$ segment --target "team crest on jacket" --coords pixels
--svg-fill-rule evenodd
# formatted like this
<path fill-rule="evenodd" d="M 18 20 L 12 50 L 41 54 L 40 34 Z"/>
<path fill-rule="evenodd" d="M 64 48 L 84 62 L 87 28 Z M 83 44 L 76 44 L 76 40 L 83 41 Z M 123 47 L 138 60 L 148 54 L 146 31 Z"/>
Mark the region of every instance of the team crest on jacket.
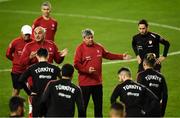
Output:
<path fill-rule="evenodd" d="M 51 51 L 52 49 L 50 46 L 49 50 Z"/>
<path fill-rule="evenodd" d="M 97 54 L 98 53 L 101 51 L 97 50 Z"/>
<path fill-rule="evenodd" d="M 152 40 L 151 41 L 150 39 L 149 44 L 152 44 Z"/>

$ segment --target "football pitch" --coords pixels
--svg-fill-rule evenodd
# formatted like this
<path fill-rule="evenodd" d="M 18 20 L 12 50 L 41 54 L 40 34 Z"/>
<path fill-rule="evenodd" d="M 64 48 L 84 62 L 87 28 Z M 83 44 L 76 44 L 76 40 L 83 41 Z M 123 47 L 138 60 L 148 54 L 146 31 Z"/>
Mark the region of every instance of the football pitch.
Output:
<path fill-rule="evenodd" d="M 135 59 L 135 55 L 131 47 L 132 36 L 137 33 L 137 21 L 143 18 L 146 19 L 150 22 L 150 31 L 158 33 L 170 42 L 170 46 L 169 55 L 166 60 L 162 64 L 162 72 L 166 79 L 168 87 L 168 100 L 165 117 L 175 117 L 180 116 L 180 98 L 179 94 L 180 88 L 179 84 L 180 80 L 180 63 L 178 60 L 180 60 L 180 43 L 179 39 L 180 33 L 180 16 L 178 11 L 180 11 L 180 0 L 115 0 L 50 0 L 52 7 L 52 15 L 58 22 L 58 29 L 56 33 L 55 41 L 60 50 L 68 48 L 69 52 L 63 63 L 69 63 L 73 64 L 73 59 L 76 46 L 82 42 L 81 31 L 86 28 L 92 28 L 95 32 L 95 41 L 101 43 L 106 49 L 115 53 L 127 53 L 133 56 L 133 60 L 129 62 L 123 61 L 113 61 L 103 60 L 103 114 L 106 118 L 109 112 L 110 104 L 110 97 L 113 90 L 118 83 L 117 75 L 116 74 L 118 69 L 123 66 L 129 67 L 133 74 L 133 79 L 135 79 L 138 65 Z M 27 24 L 31 25 L 34 19 L 41 15 L 40 6 L 43 0 L 0 0 L 0 66 L 0 116 L 9 116 L 8 102 L 12 92 L 12 86 L 10 74 L 11 62 L 5 57 L 5 53 L 8 46 L 12 39 L 17 38 L 20 34 L 21 25 Z M 94 107 L 91 98 L 88 108 L 87 116 L 90 117 L 94 116 Z M 77 84 L 77 71 L 75 71 L 73 83 Z M 21 90 L 21 96 L 27 99 L 27 95 Z M 28 112 L 28 104 L 26 104 L 26 115 Z"/>

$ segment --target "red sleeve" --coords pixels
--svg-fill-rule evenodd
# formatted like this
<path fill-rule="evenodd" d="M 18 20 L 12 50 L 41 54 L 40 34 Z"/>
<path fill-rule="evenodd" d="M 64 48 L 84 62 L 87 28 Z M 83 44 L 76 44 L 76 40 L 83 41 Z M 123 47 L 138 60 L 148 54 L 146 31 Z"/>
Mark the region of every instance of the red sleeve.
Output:
<path fill-rule="evenodd" d="M 34 41 L 34 30 L 38 25 L 37 19 L 35 20 L 34 21 L 32 27 L 32 33 L 31 37 Z"/>
<path fill-rule="evenodd" d="M 102 54 L 103 58 L 111 60 L 123 60 L 123 54 L 114 54 L 110 52 L 109 52 L 102 47 L 103 51 L 103 56 Z"/>
<path fill-rule="evenodd" d="M 80 72 L 85 73 L 89 73 L 89 69 L 85 66 L 83 64 L 82 57 L 82 53 L 80 48 L 79 46 L 76 50 L 75 56 L 74 59 L 74 67 Z"/>
<path fill-rule="evenodd" d="M 30 51 L 28 47 L 29 47 L 27 43 L 23 49 L 22 54 L 20 60 L 21 60 L 21 64 L 25 66 L 29 64 L 30 60 L 30 58 L 29 57 L 31 52 Z"/>
<path fill-rule="evenodd" d="M 9 45 L 8 49 L 7 47 L 6 56 L 7 58 L 12 61 L 14 57 L 13 55 L 15 50 L 15 41 L 12 41 Z"/>
<path fill-rule="evenodd" d="M 56 45 L 52 42 L 54 45 L 54 50 L 55 48 L 54 53 L 54 61 L 58 64 L 62 63 L 64 59 L 64 57 L 61 57 L 61 55 Z"/>

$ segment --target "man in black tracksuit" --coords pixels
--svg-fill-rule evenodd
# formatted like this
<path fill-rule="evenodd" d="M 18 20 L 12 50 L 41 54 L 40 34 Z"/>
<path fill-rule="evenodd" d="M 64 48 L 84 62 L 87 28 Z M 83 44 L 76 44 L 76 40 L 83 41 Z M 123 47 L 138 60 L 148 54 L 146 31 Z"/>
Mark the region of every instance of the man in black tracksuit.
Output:
<path fill-rule="evenodd" d="M 31 90 L 29 90 L 32 96 L 32 112 L 33 117 L 35 117 L 39 116 L 40 111 L 40 99 L 43 92 L 47 84 L 50 80 L 56 80 L 58 76 L 59 78 L 60 76 L 60 68 L 47 62 L 48 58 L 48 53 L 47 49 L 41 48 L 37 51 L 37 58 L 39 62 L 31 66 L 24 72 L 20 78 L 20 82 L 25 83 L 26 83 L 29 76 L 32 76 L 33 87 L 32 85 Z"/>
<path fill-rule="evenodd" d="M 62 78 L 59 80 L 54 81 L 50 81 L 47 86 L 42 97 L 41 104 L 42 111 L 42 115 L 46 117 L 74 117 L 75 111 L 75 103 L 76 103 L 78 111 L 78 116 L 81 117 L 85 116 L 85 112 L 83 100 L 82 96 L 81 89 L 72 83 L 71 84 L 71 80 L 73 76 L 74 71 L 74 67 L 73 66 L 69 64 L 65 64 L 64 66 L 63 64 L 61 75 L 62 73 Z M 43 109 L 46 109 L 46 111 L 43 111 Z"/>
<path fill-rule="evenodd" d="M 133 37 L 132 43 L 132 47 L 137 57 L 137 59 L 139 66 L 138 72 L 143 71 L 143 64 L 142 64 L 144 57 L 147 53 L 155 53 L 157 58 L 158 59 L 156 63 L 155 70 L 156 70 L 160 71 L 161 67 L 161 63 L 167 56 L 167 55 L 169 48 L 170 45 L 168 41 L 163 38 L 159 35 L 155 33 L 149 32 L 148 29 L 148 24 L 146 20 L 140 20 L 138 24 L 139 33 L 134 36 Z M 160 45 L 158 44 L 162 44 L 164 45 L 164 49 L 163 54 L 164 55 L 160 56 Z"/>
<path fill-rule="evenodd" d="M 126 108 L 126 116 L 129 117 L 152 116 L 160 116 L 160 107 L 157 96 L 155 95 L 148 89 L 144 86 L 134 82 L 131 78 L 131 73 L 129 69 L 127 68 L 122 68 L 118 71 L 118 75 L 121 82 L 122 80 L 122 83 L 118 85 L 117 85 L 112 94 L 111 99 L 111 104 L 112 104 L 117 101 L 115 100 L 119 97 L 120 97 L 120 101 L 124 103 Z"/>
<path fill-rule="evenodd" d="M 161 104 L 161 116 L 163 117 L 165 113 L 166 106 L 168 97 L 168 91 L 166 83 L 164 76 L 160 73 L 154 70 L 153 67 L 156 60 L 155 54 L 153 53 L 148 53 L 147 56 L 146 55 L 143 61 L 143 64 L 145 71 L 139 73 L 137 77 L 137 82 L 138 82 L 143 85 L 150 89 L 159 99 L 159 101 Z"/>

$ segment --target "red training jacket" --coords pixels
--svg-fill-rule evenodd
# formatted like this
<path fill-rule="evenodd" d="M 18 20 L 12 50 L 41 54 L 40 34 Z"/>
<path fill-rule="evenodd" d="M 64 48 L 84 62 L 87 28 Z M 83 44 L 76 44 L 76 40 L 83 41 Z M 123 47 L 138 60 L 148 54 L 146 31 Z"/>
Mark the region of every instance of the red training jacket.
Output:
<path fill-rule="evenodd" d="M 122 60 L 123 58 L 123 54 L 113 54 L 105 50 L 101 45 L 97 44 L 96 43 L 89 47 L 84 43 L 82 43 L 77 47 L 74 59 L 74 66 L 78 71 L 79 75 L 78 76 L 79 85 L 82 86 L 87 86 L 98 85 L 102 84 L 102 58 L 108 59 L 111 60 Z M 94 67 L 96 71 L 91 74 L 89 74 L 89 67 Z"/>
<path fill-rule="evenodd" d="M 21 37 L 17 37 L 19 38 L 16 38 L 12 41 L 11 42 L 9 45 L 9 47 L 7 49 L 6 53 L 6 57 L 10 60 L 11 60 L 13 65 L 12 66 L 12 71 L 13 73 L 17 73 L 20 74 L 24 72 L 26 68 L 25 67 L 21 65 L 20 57 L 21 57 L 24 46 L 28 43 L 32 41 L 33 40 L 26 41 Z"/>
<path fill-rule="evenodd" d="M 34 29 L 39 26 L 40 26 L 46 29 L 46 40 L 49 40 L 54 41 L 55 34 L 57 29 L 57 21 L 55 19 L 51 18 L 49 20 L 45 20 L 41 15 L 40 17 L 34 20 L 32 27 L 32 37 L 34 40 Z"/>
<path fill-rule="evenodd" d="M 53 63 L 53 59 L 57 64 L 59 64 L 63 61 L 64 57 L 61 57 L 61 56 L 60 52 L 59 52 L 57 47 L 54 42 L 46 40 L 43 40 L 45 41 L 41 44 L 37 43 L 39 42 L 33 41 L 30 43 L 29 43 L 26 45 L 25 46 L 22 53 L 21 57 L 21 61 L 22 65 L 26 66 L 27 67 L 28 67 L 33 64 L 38 62 L 37 58 L 35 57 L 31 59 L 29 58 L 32 51 L 33 52 L 38 52 L 36 51 L 40 48 L 46 48 L 48 50 L 49 56 L 48 62 Z"/>

